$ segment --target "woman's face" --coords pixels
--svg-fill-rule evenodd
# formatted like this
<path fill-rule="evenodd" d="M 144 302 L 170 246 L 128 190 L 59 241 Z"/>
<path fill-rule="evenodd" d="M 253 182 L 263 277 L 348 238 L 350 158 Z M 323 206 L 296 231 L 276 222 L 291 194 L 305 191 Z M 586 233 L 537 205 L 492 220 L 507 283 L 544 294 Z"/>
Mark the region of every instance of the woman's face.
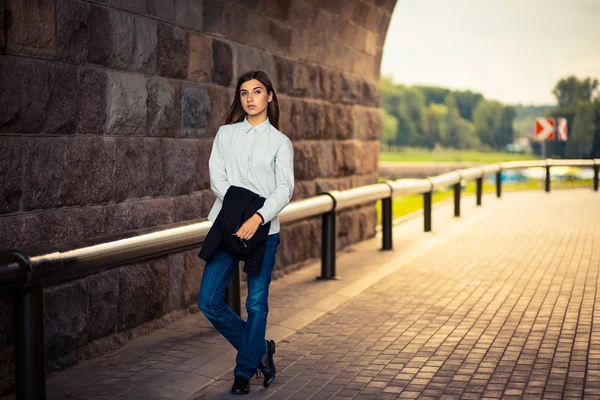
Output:
<path fill-rule="evenodd" d="M 240 99 L 244 110 L 248 116 L 255 117 L 264 116 L 266 119 L 268 106 L 272 99 L 272 93 L 268 93 L 266 88 L 260 81 L 253 79 L 242 84 L 240 88 Z"/>

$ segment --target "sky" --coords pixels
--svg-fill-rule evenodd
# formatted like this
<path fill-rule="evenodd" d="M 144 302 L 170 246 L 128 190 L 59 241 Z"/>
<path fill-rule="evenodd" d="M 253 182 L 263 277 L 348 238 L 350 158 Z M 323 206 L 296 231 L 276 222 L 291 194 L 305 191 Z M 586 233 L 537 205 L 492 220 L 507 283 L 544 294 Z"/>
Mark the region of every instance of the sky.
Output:
<path fill-rule="evenodd" d="M 391 76 L 394 82 L 408 85 L 425 84 L 478 92 L 488 99 L 494 99 L 506 104 L 544 105 L 557 103 L 551 91 L 559 79 L 573 74 L 581 78 L 589 76 L 600 79 L 600 0 L 397 0 L 385 41 L 381 69 L 382 76 Z"/>

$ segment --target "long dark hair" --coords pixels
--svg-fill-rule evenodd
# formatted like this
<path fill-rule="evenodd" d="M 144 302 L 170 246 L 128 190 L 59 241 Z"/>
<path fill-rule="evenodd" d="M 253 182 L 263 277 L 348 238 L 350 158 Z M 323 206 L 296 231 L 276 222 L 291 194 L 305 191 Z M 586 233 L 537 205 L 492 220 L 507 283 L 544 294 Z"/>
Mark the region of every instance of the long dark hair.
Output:
<path fill-rule="evenodd" d="M 240 96 L 240 89 L 242 84 L 253 79 L 255 79 L 265 86 L 267 94 L 272 93 L 272 99 L 267 108 L 267 116 L 269 119 L 271 125 L 280 131 L 279 120 L 280 113 L 277 96 L 271 80 L 265 72 L 259 70 L 257 71 L 250 71 L 243 74 L 239 79 L 237 83 L 233 102 L 221 121 L 223 125 L 241 122 L 245 119 L 246 115 L 241 103 Z"/>

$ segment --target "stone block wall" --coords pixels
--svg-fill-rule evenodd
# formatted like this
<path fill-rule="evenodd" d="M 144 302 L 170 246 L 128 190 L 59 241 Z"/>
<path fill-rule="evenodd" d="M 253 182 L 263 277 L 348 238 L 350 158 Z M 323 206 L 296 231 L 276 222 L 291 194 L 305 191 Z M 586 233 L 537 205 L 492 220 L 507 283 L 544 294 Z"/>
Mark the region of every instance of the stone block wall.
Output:
<path fill-rule="evenodd" d="M 379 72 L 383 43 L 395 0 L 35 0 L 0 0 L 0 249 L 54 244 L 205 217 L 215 197 L 209 190 L 208 157 L 220 119 L 231 102 L 237 77 L 249 69 L 263 69 L 272 77 L 280 98 L 282 131 L 294 141 L 296 181 L 294 200 L 312 196 L 322 191 L 355 187 L 376 182 L 379 128 Z M 45 295 L 48 369 L 60 369 L 119 345 L 130 338 L 181 316 L 194 303 L 203 266 L 192 251 L 138 265 L 126 266 L 46 289 Z M 282 246 L 276 269 L 279 275 L 320 254 L 320 219 L 312 219 L 282 228 Z M 374 235 L 376 220 L 374 207 L 370 205 L 339 214 L 339 247 Z M 0 394 L 12 386 L 12 304 L 9 295 L 0 296 Z"/>

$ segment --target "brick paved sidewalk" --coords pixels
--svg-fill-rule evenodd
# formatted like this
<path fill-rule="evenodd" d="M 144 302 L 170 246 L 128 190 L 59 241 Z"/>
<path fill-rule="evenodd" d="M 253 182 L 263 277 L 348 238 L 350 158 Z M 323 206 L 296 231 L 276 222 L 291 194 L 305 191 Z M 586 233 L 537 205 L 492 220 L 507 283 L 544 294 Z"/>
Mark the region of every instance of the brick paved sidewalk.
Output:
<path fill-rule="evenodd" d="M 203 315 L 196 313 L 187 316 L 159 330 L 132 340 L 119 349 L 52 375 L 47 382 L 48 399 L 132 399 L 156 400 L 171 399 L 193 399 L 197 393 L 210 384 L 221 378 L 230 376 L 235 362 L 235 351 L 210 325 Z M 267 336 L 279 342 L 319 317 L 327 313 L 419 255 L 428 251 L 443 239 L 439 235 L 422 233 L 422 218 L 416 218 L 405 222 L 394 229 L 394 241 L 398 252 L 379 252 L 381 238 L 363 242 L 338 253 L 337 270 L 343 279 L 330 281 L 314 280 L 320 273 L 320 265 L 318 261 L 300 270 L 272 282 L 270 293 L 270 309 Z M 434 228 L 444 232 L 456 234 L 467 219 L 454 220 L 451 203 L 434 207 Z M 481 212 L 481 208 L 475 208 L 473 198 L 464 200 L 465 213 L 475 217 Z"/>
<path fill-rule="evenodd" d="M 599 259 L 600 205 L 598 194 L 585 190 L 545 193 L 506 193 L 501 201 L 484 195 L 484 207 L 473 207 L 474 198 L 463 198 L 463 218 L 453 219 L 451 203 L 437 207 L 433 215 L 433 233 L 423 234 L 421 217 L 394 228 L 394 252 L 379 252 L 380 239 L 363 242 L 338 255 L 339 281 L 315 281 L 320 268 L 318 263 L 272 282 L 268 335 L 277 341 L 276 361 L 280 375 L 267 391 L 254 381 L 250 398 L 385 398 L 427 396 L 434 398 L 477 398 L 483 394 L 491 398 L 543 393 L 546 398 L 560 398 L 565 393 L 581 397 L 585 385 L 587 398 L 598 398 L 599 379 L 598 317 L 593 316 Z M 53 375 L 48 381 L 49 399 L 163 399 L 228 398 L 235 353 L 201 314 L 192 314 L 160 330 L 135 339 L 118 350 Z"/>
<path fill-rule="evenodd" d="M 431 251 L 417 257 L 361 294 L 278 343 L 276 363 L 280 372 L 272 386 L 266 390 L 253 380 L 252 393 L 246 398 L 293 399 L 415 399 L 564 399 L 600 399 L 600 313 L 596 310 L 600 259 L 600 194 L 586 190 L 550 193 L 509 193 L 501 200 L 478 210 L 477 218 L 468 217 L 459 233 L 440 242 Z M 239 398 L 227 394 L 233 380 L 224 378 L 211 385 L 197 399 Z"/>

